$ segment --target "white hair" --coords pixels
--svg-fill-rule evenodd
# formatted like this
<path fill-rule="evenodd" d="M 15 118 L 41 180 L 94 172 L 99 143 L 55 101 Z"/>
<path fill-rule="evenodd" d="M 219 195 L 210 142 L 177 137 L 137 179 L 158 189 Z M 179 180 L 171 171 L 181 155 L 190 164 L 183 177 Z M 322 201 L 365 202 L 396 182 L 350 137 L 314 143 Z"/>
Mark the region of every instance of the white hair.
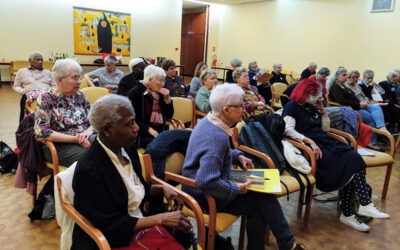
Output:
<path fill-rule="evenodd" d="M 161 68 L 157 66 L 152 65 L 148 65 L 144 70 L 144 76 L 143 83 L 147 85 L 149 83 L 149 79 L 153 79 L 156 77 L 161 76 L 165 77 L 166 75 L 165 71 Z"/>
<path fill-rule="evenodd" d="M 78 70 L 80 75 L 81 71 L 82 73 L 82 69 L 79 63 L 72 59 L 68 58 L 67 59 L 63 59 L 57 60 L 52 69 L 52 75 L 55 82 L 56 80 L 56 83 L 59 78 L 67 77 L 73 70 Z"/>
<path fill-rule="evenodd" d="M 311 67 L 316 66 L 318 65 L 314 62 L 310 62 L 309 65 Z"/>
<path fill-rule="evenodd" d="M 393 70 L 396 74 L 397 75 L 399 75 L 400 73 L 400 68 L 397 68 Z"/>
<path fill-rule="evenodd" d="M 243 67 L 239 67 L 237 68 L 233 71 L 232 75 L 234 82 L 238 82 L 235 80 L 238 78 L 241 78 L 239 77 L 243 74 L 241 73 L 247 73 L 247 70 Z"/>
<path fill-rule="evenodd" d="M 365 70 L 363 73 L 363 77 L 365 78 L 369 76 L 373 76 L 372 77 L 374 76 L 374 72 L 371 70 Z"/>
<path fill-rule="evenodd" d="M 276 68 L 283 65 L 280 63 L 275 63 L 274 65 L 273 63 L 273 68 Z"/>
<path fill-rule="evenodd" d="M 230 63 L 232 67 L 236 67 L 241 66 L 242 62 L 241 59 L 237 58 L 233 58 L 230 62 Z"/>
<path fill-rule="evenodd" d="M 28 61 L 32 61 L 36 56 L 41 56 L 43 59 L 43 56 L 41 52 L 37 51 L 34 51 L 30 53 L 28 59 L 30 60 Z"/>
<path fill-rule="evenodd" d="M 222 114 L 223 110 L 224 107 L 238 105 L 241 103 L 243 98 L 244 92 L 238 85 L 226 83 L 222 85 L 217 85 L 215 89 L 211 92 L 210 99 L 210 103 L 212 112 L 214 115 L 218 115 Z"/>
<path fill-rule="evenodd" d="M 385 75 L 389 78 L 392 78 L 395 74 L 397 77 L 397 73 L 395 71 L 391 71 L 389 72 Z"/>
<path fill-rule="evenodd" d="M 107 124 L 114 125 L 118 123 L 122 118 L 118 110 L 122 107 L 130 111 L 134 114 L 134 110 L 130 101 L 127 97 L 119 95 L 114 94 L 110 94 L 102 97 L 97 100 L 93 105 L 90 110 L 89 115 L 89 122 L 96 132 L 100 134 L 102 125 Z"/>

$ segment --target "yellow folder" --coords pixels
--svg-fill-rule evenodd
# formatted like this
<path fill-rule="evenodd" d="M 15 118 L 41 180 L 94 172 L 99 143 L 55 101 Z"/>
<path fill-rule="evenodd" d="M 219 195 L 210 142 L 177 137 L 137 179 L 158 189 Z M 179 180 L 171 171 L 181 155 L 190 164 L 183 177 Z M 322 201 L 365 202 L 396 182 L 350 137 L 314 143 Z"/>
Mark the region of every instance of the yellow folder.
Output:
<path fill-rule="evenodd" d="M 253 169 L 249 170 L 235 169 L 231 169 L 230 180 L 236 183 L 243 183 L 247 181 L 247 180 L 251 180 L 253 182 L 246 188 L 249 190 L 258 192 L 271 193 L 280 193 L 281 191 L 280 177 L 278 169 Z"/>

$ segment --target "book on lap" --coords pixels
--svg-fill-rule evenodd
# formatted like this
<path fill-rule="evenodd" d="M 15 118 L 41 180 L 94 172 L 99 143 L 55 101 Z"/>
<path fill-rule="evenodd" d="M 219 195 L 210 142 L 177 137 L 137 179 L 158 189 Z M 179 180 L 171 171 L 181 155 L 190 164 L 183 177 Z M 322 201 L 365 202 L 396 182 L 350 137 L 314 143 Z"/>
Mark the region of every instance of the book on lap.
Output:
<path fill-rule="evenodd" d="M 236 169 L 232 169 L 228 179 L 236 183 L 244 183 L 251 179 L 252 183 L 246 188 L 249 190 L 258 192 L 271 193 L 280 193 L 281 189 L 280 178 L 278 169 L 254 169 L 248 170 Z"/>

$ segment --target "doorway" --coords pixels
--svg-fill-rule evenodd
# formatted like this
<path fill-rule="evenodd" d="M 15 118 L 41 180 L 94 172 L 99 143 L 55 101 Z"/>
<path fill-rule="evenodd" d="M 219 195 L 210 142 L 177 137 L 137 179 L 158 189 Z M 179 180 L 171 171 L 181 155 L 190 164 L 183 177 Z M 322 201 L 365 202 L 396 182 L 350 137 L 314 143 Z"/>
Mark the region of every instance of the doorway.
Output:
<path fill-rule="evenodd" d="M 207 60 L 206 56 L 208 35 L 208 5 L 195 3 L 188 1 L 183 1 L 182 18 L 181 41 L 181 49 L 180 64 L 184 65 L 183 75 L 188 76 L 193 76 L 196 65 L 200 62 L 206 62 Z"/>

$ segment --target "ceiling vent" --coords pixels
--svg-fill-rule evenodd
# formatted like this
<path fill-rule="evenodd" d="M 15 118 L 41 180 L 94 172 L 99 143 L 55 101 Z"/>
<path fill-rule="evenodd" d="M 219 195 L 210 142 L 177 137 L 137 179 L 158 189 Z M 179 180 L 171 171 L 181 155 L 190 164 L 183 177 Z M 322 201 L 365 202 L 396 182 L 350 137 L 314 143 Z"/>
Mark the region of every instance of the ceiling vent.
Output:
<path fill-rule="evenodd" d="M 388 12 L 393 11 L 394 5 L 394 1 L 396 0 L 373 0 L 371 12 Z"/>

